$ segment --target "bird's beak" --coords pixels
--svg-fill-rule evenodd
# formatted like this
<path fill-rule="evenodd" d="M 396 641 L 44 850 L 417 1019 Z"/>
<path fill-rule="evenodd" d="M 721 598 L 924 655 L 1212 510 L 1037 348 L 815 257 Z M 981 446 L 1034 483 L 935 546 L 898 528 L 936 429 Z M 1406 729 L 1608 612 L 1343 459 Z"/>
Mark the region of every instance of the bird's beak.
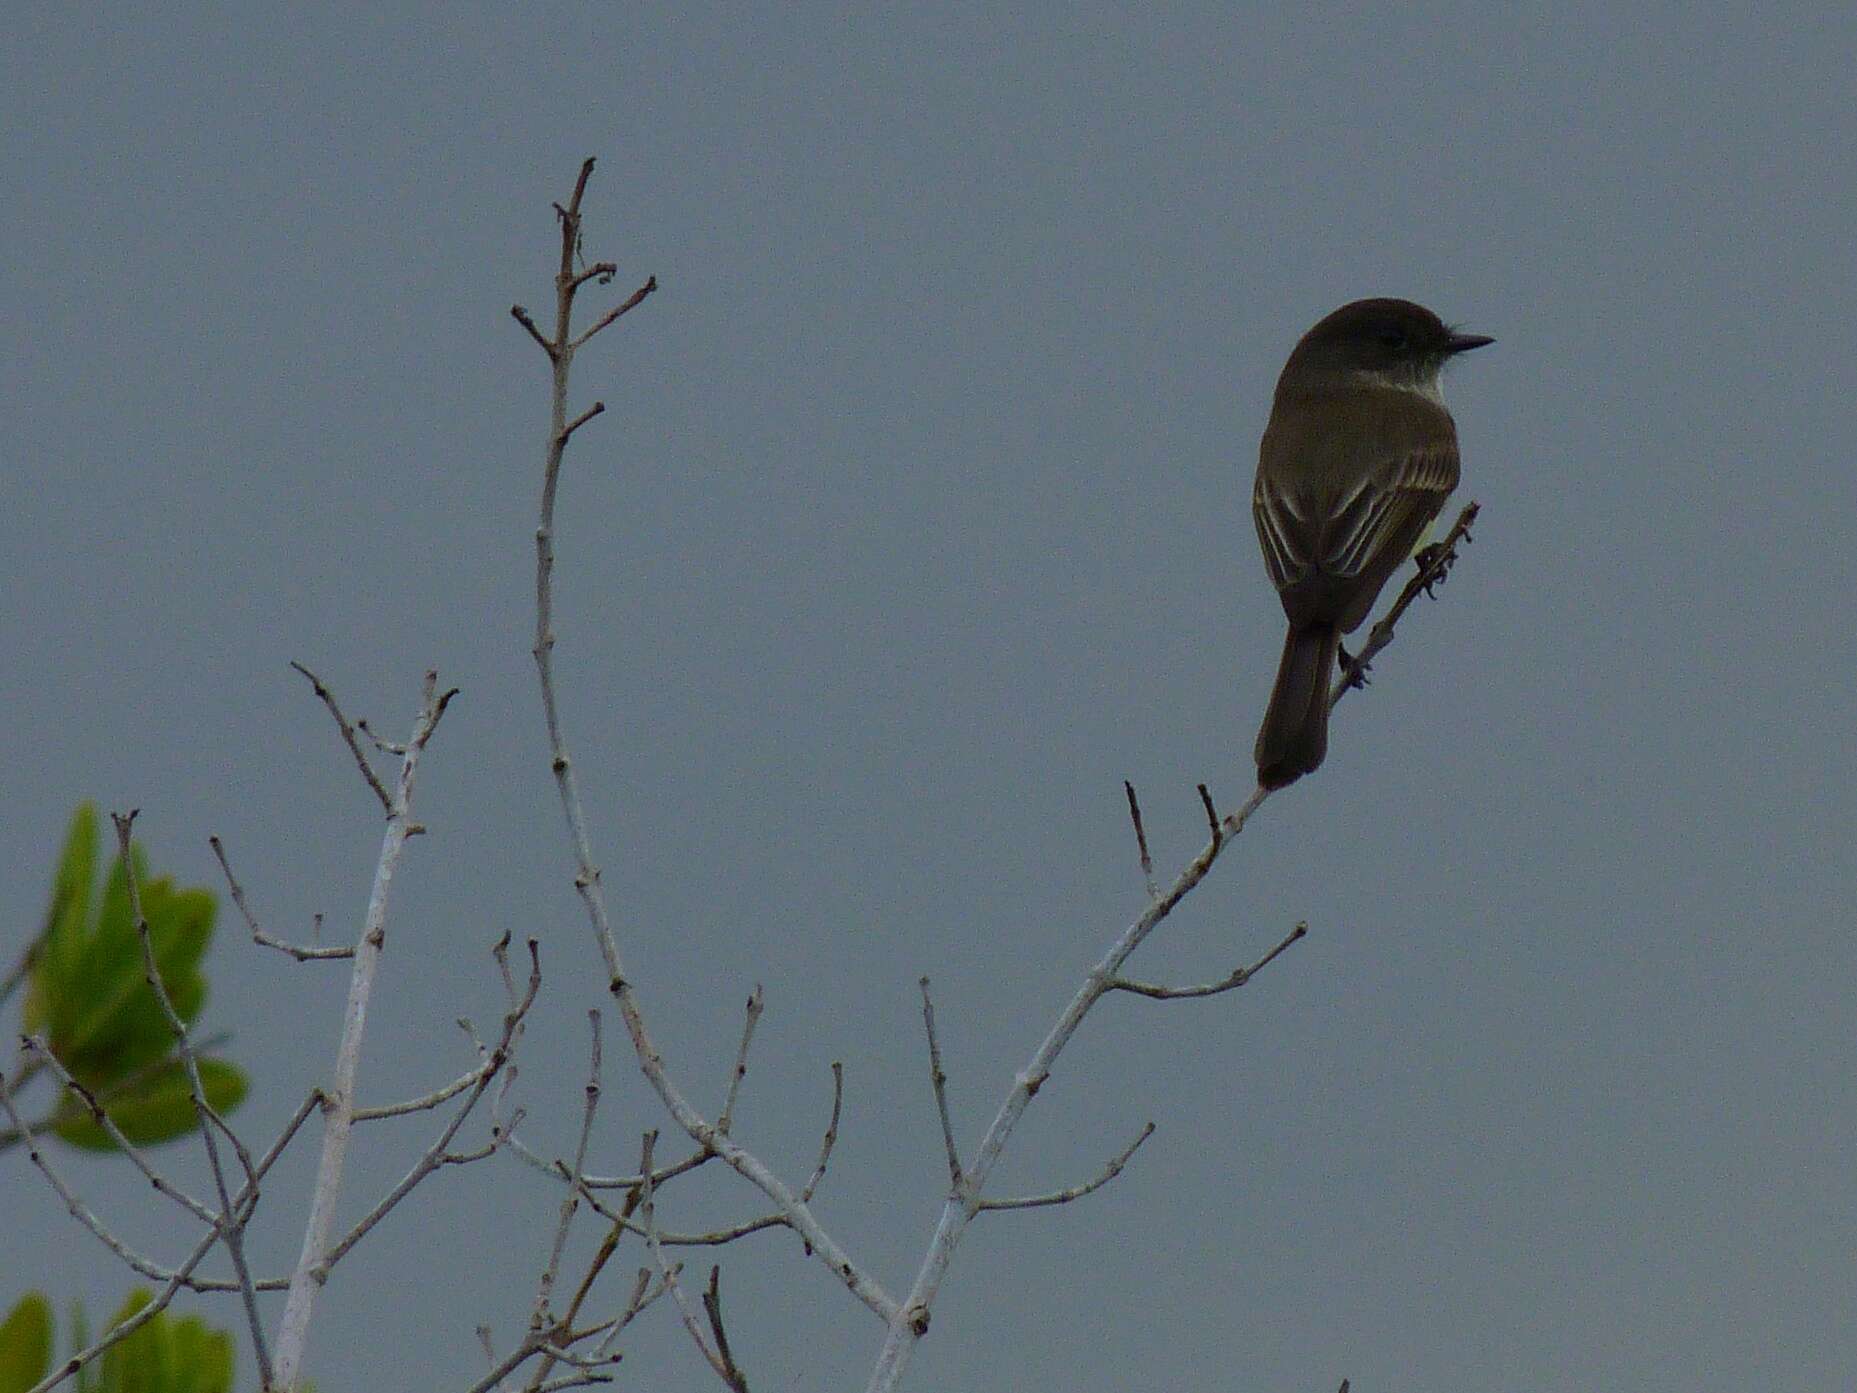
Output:
<path fill-rule="evenodd" d="M 1496 341 L 1490 336 L 1457 333 L 1453 332 L 1447 341 L 1447 352 L 1453 355 L 1488 345 Z"/>

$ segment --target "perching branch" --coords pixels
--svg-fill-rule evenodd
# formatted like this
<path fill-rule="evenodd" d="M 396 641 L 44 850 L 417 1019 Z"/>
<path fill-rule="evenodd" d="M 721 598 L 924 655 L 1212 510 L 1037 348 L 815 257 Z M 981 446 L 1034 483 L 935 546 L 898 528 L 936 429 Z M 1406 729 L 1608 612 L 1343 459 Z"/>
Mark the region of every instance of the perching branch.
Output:
<path fill-rule="evenodd" d="M 1091 1008 L 1109 991 L 1141 989 L 1122 976 L 1121 967 L 1161 921 L 1200 884 L 1272 791 L 1261 786 L 1235 811 L 1220 817 L 1204 785 L 1198 789 L 1209 818 L 1209 842 L 1160 896 L 1152 898 L 1141 914 L 1121 931 L 1083 981 L 1013 1083 L 966 1170 L 967 1194 L 951 1194 L 945 1204 L 908 1296 L 891 1322 L 867 1387 L 870 1393 L 890 1393 L 897 1385 L 915 1347 L 928 1329 L 933 1303 L 964 1232 L 979 1211 L 976 1201 L 1020 1118 L 1049 1075 L 1054 1063 Z M 1396 624 L 1419 592 L 1438 582 L 1453 563 L 1478 509 L 1474 502 L 1466 507 L 1448 536 L 1426 556 L 1418 574 L 1372 631 L 1361 655 L 1351 661 L 1331 699 L 1338 701 L 1363 666 L 1392 641 Z M 1304 935 L 1295 932 L 1250 971 L 1254 971 Z M 1172 988 L 1140 993 L 1166 995 Z"/>
<path fill-rule="evenodd" d="M 1470 545 L 1471 529 L 1480 511 L 1480 505 L 1472 500 L 1462 510 L 1453 526 L 1443 539 L 1421 551 L 1419 567 L 1385 615 L 1373 626 L 1361 651 L 1346 662 L 1331 694 L 1331 710 L 1351 688 L 1367 685 L 1365 676 L 1373 658 L 1392 642 L 1396 625 L 1421 592 L 1432 598 L 1435 587 L 1443 583 L 1458 559 L 1460 545 Z"/>

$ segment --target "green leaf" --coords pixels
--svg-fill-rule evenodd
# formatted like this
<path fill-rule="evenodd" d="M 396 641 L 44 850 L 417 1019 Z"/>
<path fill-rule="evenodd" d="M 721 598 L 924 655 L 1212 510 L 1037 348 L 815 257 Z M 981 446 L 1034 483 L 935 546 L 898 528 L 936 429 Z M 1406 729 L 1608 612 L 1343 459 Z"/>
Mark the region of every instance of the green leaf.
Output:
<path fill-rule="evenodd" d="M 110 860 L 99 894 L 96 884 L 99 828 L 95 808 L 86 803 L 74 813 L 56 874 L 43 946 L 34 967 L 25 1010 L 27 1030 L 44 1032 L 52 1050 L 66 1068 L 97 1097 L 131 1141 L 138 1145 L 169 1139 L 192 1130 L 195 1121 L 170 1022 L 148 980 L 141 939 L 130 911 L 129 882 L 120 854 Z M 189 1024 L 199 1016 L 208 994 L 201 963 L 212 938 L 217 909 L 215 897 L 202 887 L 176 888 L 171 878 L 152 876 L 144 849 L 132 843 L 129 851 L 152 956 L 177 1016 Z M 108 1136 L 74 1097 L 61 1098 L 51 1129 L 73 1145 L 96 1150 L 112 1149 Z M 208 1099 L 222 1111 L 238 1105 L 248 1089 L 244 1075 L 228 1062 L 202 1061 Z"/>
<path fill-rule="evenodd" d="M 110 980 L 114 988 L 99 996 L 73 1042 L 67 1065 L 93 1086 L 124 1075 L 169 1055 L 174 1047 L 171 1027 L 148 983 L 140 941 L 131 923 L 114 943 L 106 925 L 99 935 L 99 963 L 94 980 Z M 165 987 L 183 1022 L 197 1017 L 206 995 L 206 984 L 198 966 L 211 937 L 216 904 L 205 890 L 176 891 L 166 878 L 146 883 L 141 896 L 152 948 Z M 101 956 L 109 951 L 121 955 L 115 963 Z"/>
<path fill-rule="evenodd" d="M 170 1140 L 198 1127 L 185 1067 L 177 1058 L 160 1065 L 115 1092 L 99 1095 L 106 1112 L 133 1145 L 150 1145 Z M 85 1150 L 112 1151 L 116 1146 L 104 1129 L 77 1100 L 67 1092 L 52 1120 L 51 1130 L 67 1143 Z M 243 1072 L 231 1063 L 215 1058 L 201 1058 L 198 1063 L 208 1103 L 223 1115 L 243 1101 L 249 1084 Z"/>
<path fill-rule="evenodd" d="M 98 1393 L 231 1393 L 234 1351 L 229 1334 L 211 1330 L 197 1317 L 176 1318 L 164 1312 L 156 1315 L 100 1358 Z M 151 1299 L 147 1291 L 134 1291 L 110 1325 L 116 1326 L 140 1311 Z"/>
<path fill-rule="evenodd" d="M 49 1009 L 40 989 L 47 982 L 67 982 L 82 946 L 91 914 L 91 895 L 96 873 L 98 830 L 95 806 L 87 801 L 74 811 L 54 878 L 51 897 L 40 938 L 40 952 L 29 992 L 23 1005 L 23 1029 L 28 1033 L 37 1032 L 49 1017 Z"/>
<path fill-rule="evenodd" d="M 54 1052 L 83 1083 L 97 1090 L 171 1054 L 173 1034 L 147 981 L 141 945 L 131 913 L 120 856 L 112 861 L 95 925 L 63 945 L 55 961 L 48 958 L 35 986 Z M 132 849 L 143 913 L 149 924 L 150 941 L 163 982 L 182 1020 L 196 1018 L 206 997 L 206 984 L 198 966 L 211 939 L 217 903 L 205 889 L 175 890 L 171 880 L 148 876 L 145 856 L 139 846 Z"/>
<path fill-rule="evenodd" d="M 28 1292 L 0 1324 L 0 1393 L 23 1393 L 41 1381 L 49 1370 L 52 1350 L 52 1322 L 49 1304 L 43 1294 Z"/>

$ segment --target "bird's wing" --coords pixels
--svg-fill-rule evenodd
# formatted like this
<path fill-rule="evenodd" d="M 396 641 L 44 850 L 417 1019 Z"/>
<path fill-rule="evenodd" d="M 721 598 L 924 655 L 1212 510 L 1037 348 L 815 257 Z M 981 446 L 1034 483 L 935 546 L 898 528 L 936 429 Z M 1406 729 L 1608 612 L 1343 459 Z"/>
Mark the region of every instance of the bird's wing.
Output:
<path fill-rule="evenodd" d="M 1260 473 L 1253 492 L 1253 515 L 1268 573 L 1293 622 L 1329 622 L 1350 633 L 1371 608 L 1383 584 L 1411 554 L 1457 482 L 1459 473 L 1455 442 L 1433 440 L 1390 451 L 1376 466 L 1339 493 L 1321 488 L 1322 475 L 1285 480 Z"/>
<path fill-rule="evenodd" d="M 1297 583 L 1309 572 L 1312 560 L 1309 545 L 1311 533 L 1304 520 L 1306 510 L 1291 493 L 1267 479 L 1260 473 L 1254 485 L 1253 516 L 1268 573 L 1275 588 L 1281 592 Z"/>
<path fill-rule="evenodd" d="M 1320 530 L 1316 561 L 1319 570 L 1331 576 L 1353 578 L 1384 570 L 1388 574 L 1409 556 L 1459 480 L 1459 459 L 1454 441 L 1414 449 L 1390 459 L 1341 499 Z"/>

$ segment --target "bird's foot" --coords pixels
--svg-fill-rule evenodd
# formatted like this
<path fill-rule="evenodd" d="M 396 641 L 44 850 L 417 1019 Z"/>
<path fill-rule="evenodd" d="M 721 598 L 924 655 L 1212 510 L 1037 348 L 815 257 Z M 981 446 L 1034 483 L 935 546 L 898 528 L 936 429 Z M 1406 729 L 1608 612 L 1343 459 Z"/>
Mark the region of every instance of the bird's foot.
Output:
<path fill-rule="evenodd" d="M 1369 684 L 1367 677 L 1368 665 L 1363 662 L 1357 664 L 1357 660 L 1349 654 L 1344 645 L 1338 643 L 1337 648 L 1338 666 L 1347 688 L 1364 688 Z"/>
<path fill-rule="evenodd" d="M 1413 555 L 1421 577 L 1436 568 L 1436 572 L 1425 582 L 1424 588 L 1428 598 L 1435 598 L 1433 588 L 1447 579 L 1450 567 L 1455 558 L 1446 556 L 1443 543 L 1432 543 L 1418 549 Z"/>

